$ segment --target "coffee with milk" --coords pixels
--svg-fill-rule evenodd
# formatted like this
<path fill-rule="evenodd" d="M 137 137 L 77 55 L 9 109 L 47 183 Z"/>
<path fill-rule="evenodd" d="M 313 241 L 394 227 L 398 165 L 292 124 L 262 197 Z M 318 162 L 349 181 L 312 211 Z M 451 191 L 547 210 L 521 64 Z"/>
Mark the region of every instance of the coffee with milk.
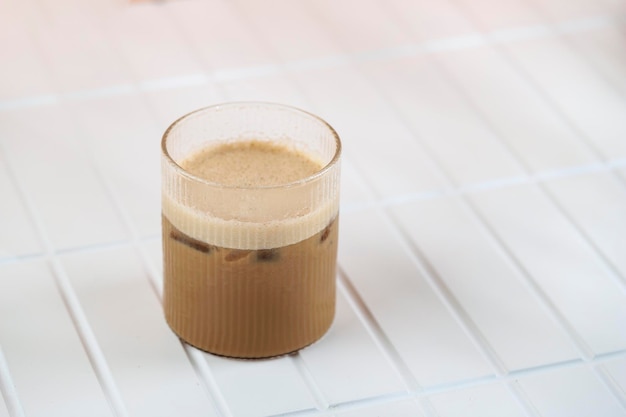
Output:
<path fill-rule="evenodd" d="M 319 339 L 328 329 L 334 317 L 335 305 L 335 274 L 338 233 L 337 210 L 323 205 L 297 216 L 251 221 L 225 215 L 217 217 L 185 208 L 172 199 L 164 197 L 162 223 L 164 254 L 164 307 L 167 320 L 172 329 L 190 344 L 208 352 L 233 357 L 251 358 L 268 357 L 295 351 Z M 178 163 L 186 173 L 208 183 L 237 188 L 269 188 L 288 185 L 318 173 L 324 164 L 302 150 L 269 141 L 248 139 L 219 143 L 196 151 Z"/>

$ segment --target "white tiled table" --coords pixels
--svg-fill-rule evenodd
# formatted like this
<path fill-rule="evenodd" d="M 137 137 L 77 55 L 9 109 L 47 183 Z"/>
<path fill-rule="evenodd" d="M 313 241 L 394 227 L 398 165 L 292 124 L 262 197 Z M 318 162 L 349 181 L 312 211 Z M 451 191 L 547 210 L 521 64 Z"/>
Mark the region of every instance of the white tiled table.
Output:
<path fill-rule="evenodd" d="M 451 416 L 606 417 L 626 416 L 626 3 L 621 0 L 194 0 L 133 4 L 119 0 L 0 0 L 0 417 L 45 416 L 190 416 L 245 417 L 278 416 Z M 161 133 L 172 120 L 193 109 L 232 99 L 275 101 L 302 107 L 327 119 L 340 132 L 344 147 L 337 317 L 329 333 L 318 343 L 294 355 L 263 361 L 230 360 L 206 354 L 183 344 L 168 330 L 161 313 L 159 146 Z"/>

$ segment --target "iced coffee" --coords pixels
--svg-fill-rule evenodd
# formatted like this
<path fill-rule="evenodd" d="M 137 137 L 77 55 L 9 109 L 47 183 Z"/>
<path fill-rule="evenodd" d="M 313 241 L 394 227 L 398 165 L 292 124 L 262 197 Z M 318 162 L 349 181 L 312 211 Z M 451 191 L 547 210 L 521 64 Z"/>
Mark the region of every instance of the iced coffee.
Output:
<path fill-rule="evenodd" d="M 163 139 L 163 197 L 164 307 L 167 323 L 184 341 L 205 351 L 232 357 L 253 358 L 270 357 L 295 351 L 319 339 L 328 329 L 333 319 L 335 306 L 335 276 L 338 230 L 339 164 L 340 144 L 336 133 L 323 121 L 308 113 L 284 106 L 262 103 L 233 103 L 201 110 L 181 118 L 168 129 Z"/>

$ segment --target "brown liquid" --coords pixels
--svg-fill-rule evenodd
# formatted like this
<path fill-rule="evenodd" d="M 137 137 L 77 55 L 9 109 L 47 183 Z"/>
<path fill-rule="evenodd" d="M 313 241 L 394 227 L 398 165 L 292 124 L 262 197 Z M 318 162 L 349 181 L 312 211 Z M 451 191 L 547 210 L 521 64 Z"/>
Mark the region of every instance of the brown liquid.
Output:
<path fill-rule="evenodd" d="M 337 218 L 331 220 L 327 227 L 299 242 L 280 247 L 251 250 L 219 247 L 190 237 L 175 227 L 176 218 L 169 219 L 163 214 L 162 222 L 164 257 L 164 307 L 167 321 L 173 330 L 185 341 L 205 351 L 232 357 L 253 358 L 269 357 L 289 353 L 312 343 L 323 335 L 331 325 L 335 309 L 335 277 L 337 246 Z M 281 146 L 253 141 L 229 144 L 203 150 L 193 155 L 181 164 L 188 172 L 213 182 L 239 186 L 264 186 L 288 183 L 308 176 L 319 170 L 322 166 L 304 154 Z M 199 227 L 212 227 L 199 219 Z"/>
<path fill-rule="evenodd" d="M 337 221 L 333 220 L 329 226 L 315 235 L 301 242 L 279 248 L 260 250 L 241 250 L 216 247 L 193 239 L 179 231 L 163 216 L 163 236 L 165 259 L 165 314 L 171 328 L 190 344 L 207 351 L 226 356 L 249 358 L 269 357 L 291 352 L 310 344 L 322 336 L 331 325 L 335 309 L 335 276 L 337 245 Z"/>

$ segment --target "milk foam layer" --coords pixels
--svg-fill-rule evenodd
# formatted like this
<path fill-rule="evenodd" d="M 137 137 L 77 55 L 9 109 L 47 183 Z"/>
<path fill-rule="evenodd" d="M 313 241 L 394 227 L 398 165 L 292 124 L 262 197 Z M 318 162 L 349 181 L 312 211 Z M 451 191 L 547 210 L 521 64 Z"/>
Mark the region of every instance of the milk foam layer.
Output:
<path fill-rule="evenodd" d="M 245 140 L 247 141 L 226 142 L 205 148 L 192 154 L 180 164 L 190 174 L 206 180 L 228 186 L 248 187 L 275 186 L 287 184 L 305 178 L 318 172 L 324 164 L 301 151 L 285 145 L 273 142 L 254 140 Z"/>
<path fill-rule="evenodd" d="M 189 203 L 180 203 L 181 199 L 164 192 L 162 199 L 163 213 L 175 228 L 193 238 L 211 245 L 236 249 L 267 249 L 280 247 L 300 242 L 325 228 L 337 215 L 339 206 L 338 197 L 325 198 L 313 205 L 314 209 L 306 208 L 288 216 L 277 216 L 279 220 L 266 220 L 227 218 L 223 214 L 217 215 L 211 209 L 201 209 Z M 294 172 L 301 171 L 301 177 L 311 175 L 315 170 L 311 171 L 311 165 L 319 170 L 322 166 L 316 160 L 301 152 L 295 155 L 293 150 L 265 143 L 274 154 L 283 152 L 281 159 L 281 170 L 288 172 L 287 182 L 295 180 Z M 241 166 L 233 165 L 232 159 L 229 166 L 223 167 L 229 182 L 232 186 L 233 176 Z M 202 172 L 192 167 L 187 167 L 182 163 L 183 168 L 189 168 L 192 174 L 202 176 Z M 250 186 L 251 175 L 246 175 L 243 186 Z M 266 178 L 261 185 L 279 185 Z M 245 165 L 245 158 L 236 163 Z M 210 149 L 199 152 L 205 154 L 210 153 Z M 276 207 L 281 207 L 281 201 L 276 201 Z M 216 177 L 210 177 L 209 180 L 216 181 Z M 288 167 L 290 160 L 294 166 Z M 242 146 L 249 146 L 245 141 Z M 196 158 L 196 163 L 203 158 Z M 302 168 L 304 162 L 308 167 Z M 296 156 L 288 159 L 289 155 Z M 275 159 L 269 158 L 275 163 Z M 231 204 L 237 204 L 236 200 Z"/>

